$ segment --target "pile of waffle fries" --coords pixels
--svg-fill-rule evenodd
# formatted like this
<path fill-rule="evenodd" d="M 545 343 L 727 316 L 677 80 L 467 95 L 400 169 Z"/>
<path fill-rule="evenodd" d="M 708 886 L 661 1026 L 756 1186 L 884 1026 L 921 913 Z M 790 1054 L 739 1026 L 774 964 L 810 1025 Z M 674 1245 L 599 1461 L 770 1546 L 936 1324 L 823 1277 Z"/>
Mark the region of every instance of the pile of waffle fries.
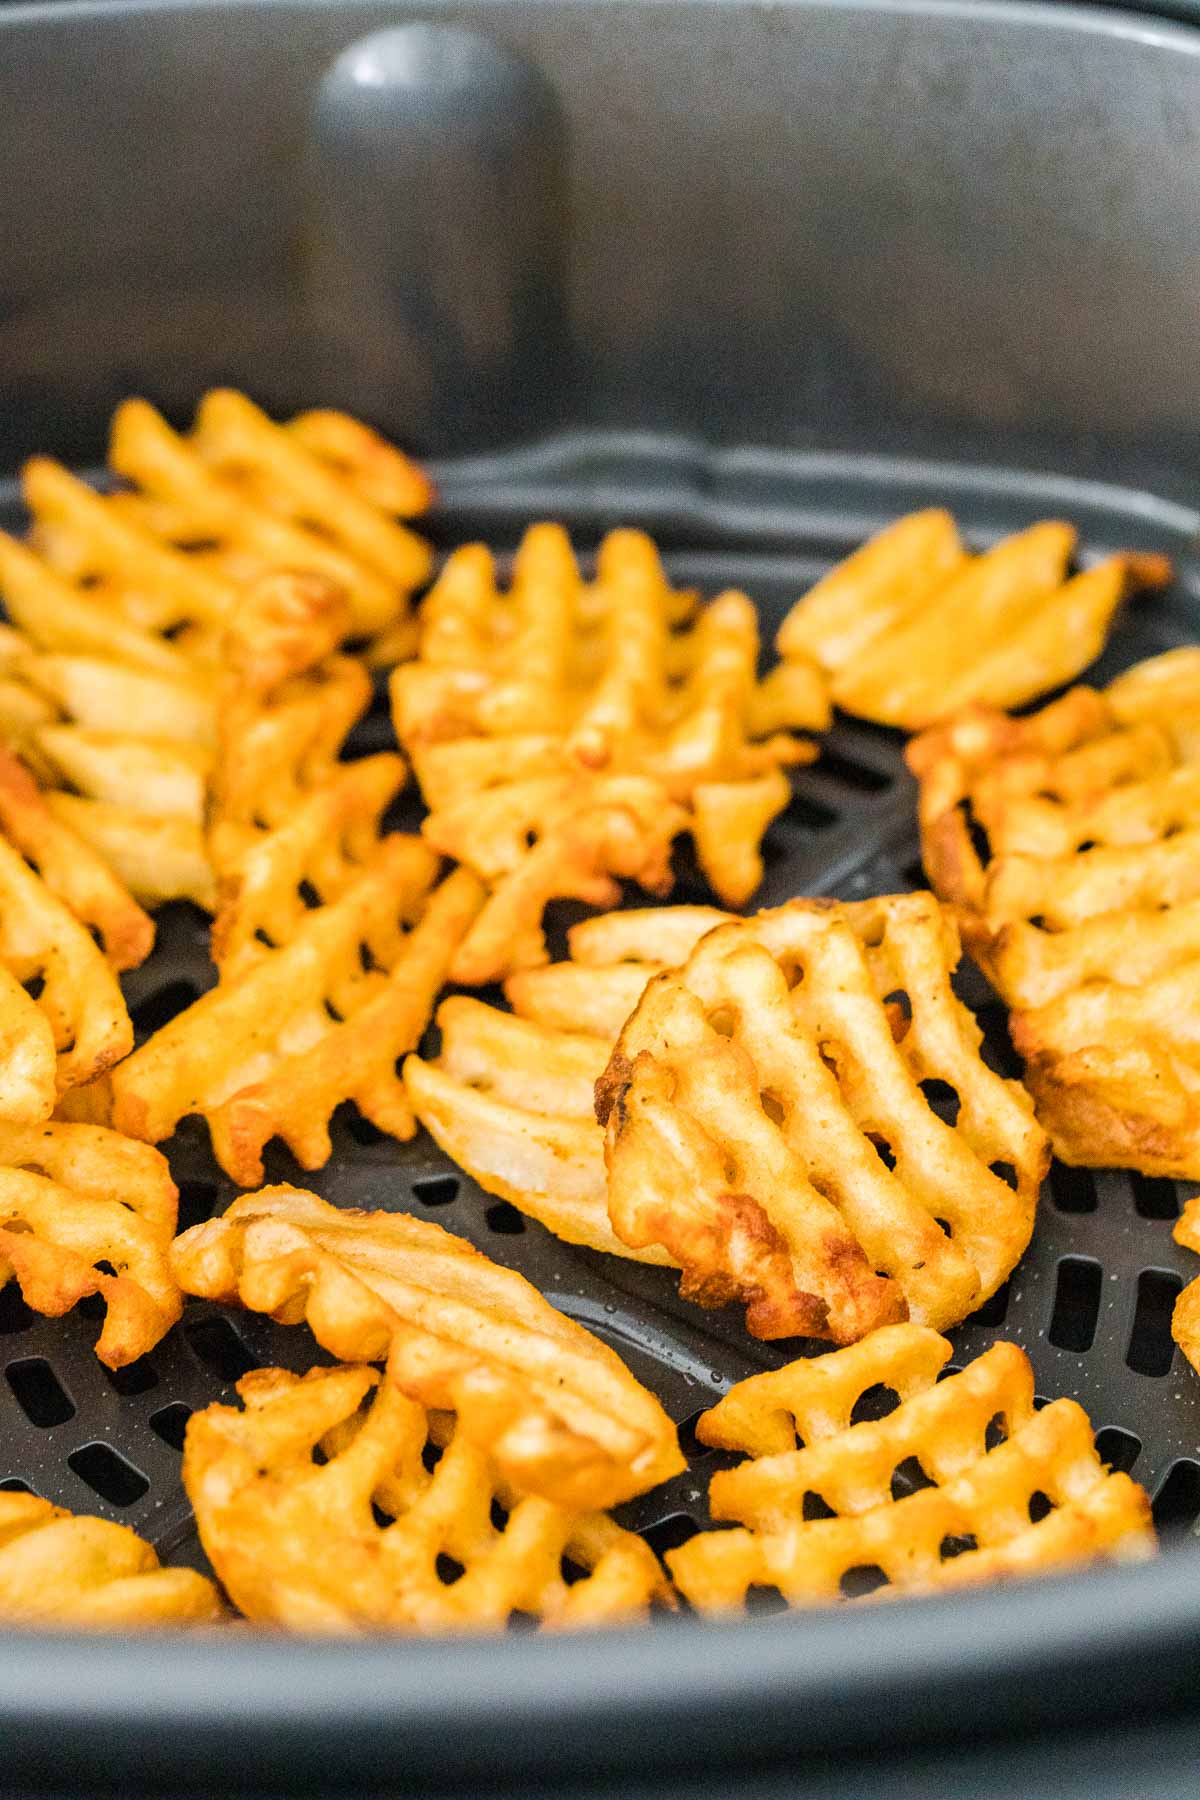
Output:
<path fill-rule="evenodd" d="M 742 1612 L 765 1587 L 794 1607 L 940 1589 L 1154 1552 L 1148 1497 L 1100 1461 L 1086 1414 L 1067 1398 L 1036 1408 L 1027 1357 L 1003 1341 L 945 1379 L 951 1331 L 999 1290 L 1028 1247 L 1050 1158 L 1200 1180 L 1200 648 L 1179 650 L 1016 717 L 1095 660 L 1127 595 L 1171 579 L 1165 558 L 1125 552 L 1076 570 L 1072 527 L 1049 520 L 973 555 L 944 511 L 896 522 L 796 601 L 766 671 L 753 599 L 676 588 L 649 536 L 615 529 L 585 558 L 556 523 L 531 524 L 509 566 L 476 543 L 436 561 L 411 524 L 435 499 L 424 472 L 368 427 L 333 411 L 273 423 L 240 393 L 211 392 L 184 434 L 139 400 L 116 411 L 107 481 L 93 487 L 43 456 L 24 469 L 29 535 L 0 539 L 0 1275 L 41 1315 L 102 1308 L 96 1356 L 113 1371 L 138 1360 L 176 1325 L 191 1295 L 307 1330 L 329 1365 L 256 1371 L 187 1425 L 182 1476 L 213 1576 L 168 1567 L 127 1528 L 0 1493 L 0 1620 L 100 1628 L 131 1626 L 433 1632 L 641 1621 L 657 1611 Z M 700 1442 L 744 1459 L 712 1476 L 708 1528 L 660 1557 L 612 1511 L 686 1469 L 674 1422 L 611 1347 L 461 1239 L 401 1212 L 340 1210 L 297 1185 L 262 1187 L 266 1146 L 279 1139 L 303 1171 L 328 1163 L 332 1115 L 345 1104 L 397 1140 L 424 1130 L 476 1182 L 572 1245 L 654 1266 L 697 1306 L 735 1306 L 773 1361 L 699 1418 Z M 803 896 L 750 915 L 767 836 L 838 707 L 908 731 L 929 891 L 851 901 Z M 212 988 L 138 1045 L 119 978 L 152 954 L 156 908 L 177 900 L 211 915 Z M 242 1196 L 181 1236 L 165 1144 L 192 1115 Z M 1025 1082 L 995 1074 L 953 981 L 964 946 L 1007 1005 Z M 357 757 L 350 740 L 387 670 L 396 747 Z M 1179 1297 L 1175 1336 L 1200 1369 L 1200 1281 Z M 589 909 L 551 961 L 545 914 L 564 899 Z M 388 809 L 411 781 L 427 809 L 418 834 L 390 829 Z M 623 905 L 670 895 L 685 858 L 713 904 Z M 1175 1234 L 1200 1251 L 1200 1199 Z"/>

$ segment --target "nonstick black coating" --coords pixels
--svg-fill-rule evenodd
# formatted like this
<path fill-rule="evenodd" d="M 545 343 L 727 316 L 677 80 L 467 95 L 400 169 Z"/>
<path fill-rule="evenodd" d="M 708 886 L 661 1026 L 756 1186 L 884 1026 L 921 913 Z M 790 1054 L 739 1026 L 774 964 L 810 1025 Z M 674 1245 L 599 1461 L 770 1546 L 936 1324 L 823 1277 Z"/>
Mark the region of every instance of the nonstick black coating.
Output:
<path fill-rule="evenodd" d="M 118 1659 L 96 1644 L 0 1639 L 0 1720 L 21 1721 L 18 1756 L 87 1757 L 101 1737 L 109 1755 L 166 1776 L 200 1754 L 297 1781 L 336 1738 L 340 1771 L 364 1775 L 386 1754 L 402 1754 L 411 1776 L 554 1767 L 572 1745 L 576 1771 L 755 1751 L 1002 1719 L 1015 1703 L 1059 1717 L 1101 1705 L 1115 1666 L 1128 1695 L 1154 1659 L 1156 1700 L 1195 1681 L 1200 1640 L 1200 1561 L 1177 1553 L 1146 1569 L 1108 1571 L 1035 1587 L 719 1627 L 683 1621 L 585 1640 L 285 1647 L 246 1635 L 221 1642 L 123 1643 Z M 1169 595 L 1128 608 L 1098 676 L 1193 636 L 1200 590 L 1191 544 L 1199 521 L 1187 508 L 1091 483 L 807 455 L 707 456 L 682 441 L 573 436 L 532 451 L 438 468 L 443 501 L 432 527 L 444 547 L 480 533 L 504 551 L 535 516 L 564 518 L 585 554 L 611 524 L 641 523 L 656 531 L 673 577 L 712 591 L 738 584 L 759 602 L 767 639 L 795 595 L 869 531 L 916 503 L 950 503 L 976 545 L 1038 516 L 1063 515 L 1080 525 L 1082 562 L 1120 545 L 1166 549 L 1180 573 Z M 1102 1453 L 1148 1486 L 1166 1536 L 1186 1536 L 1200 1514 L 1200 1384 L 1169 1340 L 1173 1296 L 1200 1266 L 1170 1240 L 1182 1190 L 1122 1174 L 1054 1169 L 1045 1191 L 1033 1244 L 1005 1290 L 953 1335 L 958 1363 L 1005 1335 L 1029 1351 L 1043 1397 L 1076 1396 L 1100 1429 Z M 64 1321 L 34 1319 L 11 1286 L 0 1294 L 0 1436 L 5 1484 L 134 1525 L 171 1560 L 200 1557 L 177 1473 L 187 1413 L 222 1397 L 248 1367 L 326 1361 L 307 1333 L 197 1302 L 148 1358 L 113 1376 L 91 1354 L 97 1325 L 84 1304 Z M 623 1511 L 662 1550 L 705 1523 L 708 1454 L 686 1427 L 728 1384 L 797 1350 L 750 1341 L 733 1312 L 705 1313 L 679 1300 L 670 1274 L 567 1247 L 465 1178 L 425 1136 L 400 1146 L 342 1109 L 328 1168 L 305 1176 L 279 1146 L 268 1155 L 268 1179 L 299 1181 L 339 1204 L 412 1211 L 468 1238 L 614 1345 L 683 1427 L 689 1471 Z M 767 841 L 763 904 L 810 892 L 856 897 L 921 885 L 912 791 L 896 734 L 840 718 Z M 125 982 L 139 1036 L 156 1028 L 212 981 L 202 915 L 181 905 L 160 914 L 158 948 Z M 201 1121 L 190 1120 L 166 1147 L 181 1191 L 183 1225 L 224 1209 L 234 1190 L 213 1163 Z M 988 1056 L 1014 1071 L 1001 1008 L 969 969 L 962 990 L 984 1021 Z M 388 741 L 387 715 L 379 706 L 356 735 L 356 749 Z M 397 823 L 415 825 L 420 811 L 411 797 Z M 676 898 L 701 897 L 685 877 Z"/>

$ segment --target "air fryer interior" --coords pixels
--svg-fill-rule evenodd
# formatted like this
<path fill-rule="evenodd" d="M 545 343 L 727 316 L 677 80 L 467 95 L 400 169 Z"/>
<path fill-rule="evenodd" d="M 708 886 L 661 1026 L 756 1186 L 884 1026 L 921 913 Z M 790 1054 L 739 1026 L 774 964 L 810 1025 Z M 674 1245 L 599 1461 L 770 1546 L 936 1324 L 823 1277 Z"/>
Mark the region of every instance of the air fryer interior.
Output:
<path fill-rule="evenodd" d="M 205 385 L 234 381 L 273 409 L 344 404 L 436 459 L 441 547 L 481 534 L 506 550 L 535 516 L 563 518 L 586 553 L 613 523 L 651 528 L 678 580 L 752 593 L 768 636 L 795 595 L 871 530 L 916 504 L 950 504 L 977 546 L 1039 515 L 1078 523 L 1084 562 L 1120 545 L 1168 550 L 1178 567 L 1171 593 L 1130 608 L 1099 674 L 1196 636 L 1200 582 L 1190 485 L 1200 413 L 1194 262 L 1200 203 L 1190 145 L 1200 127 L 1200 34 L 1116 12 L 996 5 L 481 0 L 475 5 L 101 3 L 0 11 L 0 470 L 36 447 L 94 467 L 112 403 L 142 391 L 181 421 Z M 1183 1696 L 1200 1668 L 1200 1564 L 1187 1548 L 1152 1566 L 976 1595 L 718 1627 L 686 1621 L 583 1641 L 281 1647 L 248 1634 L 211 1644 L 0 1640 L 0 1719 L 13 1722 L 21 1767 L 83 1770 L 102 1741 L 111 1773 L 172 1774 L 203 1752 L 246 1773 L 297 1774 L 336 1743 L 346 1771 L 365 1772 L 388 1750 L 418 1775 L 694 1760 L 998 1721 L 1101 1710 L 1112 1690 Z M 1186 1537 L 1200 1512 L 1200 1386 L 1169 1341 L 1170 1307 L 1192 1260 L 1171 1242 L 1175 1184 L 1053 1170 L 1031 1248 L 1006 1290 L 954 1335 L 957 1363 L 1004 1334 L 1028 1349 L 1044 1396 L 1075 1395 L 1101 1430 L 1101 1451 L 1150 1487 L 1166 1535 Z M 0 1293 L 0 1430 L 8 1482 L 139 1527 L 169 1556 L 197 1555 L 177 1477 L 183 1423 L 250 1366 L 321 1360 L 307 1334 L 198 1304 L 149 1358 L 114 1377 L 95 1361 L 86 1303 L 63 1322 L 32 1318 L 11 1287 Z M 669 1274 L 572 1250 L 473 1186 L 424 1137 L 402 1146 L 340 1115 L 329 1168 L 306 1178 L 277 1150 L 267 1178 L 301 1180 L 339 1203 L 410 1209 L 468 1237 L 615 1345 L 683 1423 L 738 1378 L 789 1354 L 677 1300 Z M 840 720 L 769 837 L 763 904 L 803 892 L 862 896 L 920 884 L 911 784 L 894 734 Z M 159 948 L 126 984 L 140 1035 L 161 1024 L 211 981 L 200 915 L 180 906 L 160 915 Z M 684 1428 L 690 1471 L 626 1511 L 660 1549 L 704 1522 L 707 1455 Z M 168 1146 L 188 1224 L 222 1208 L 231 1194 L 194 1120 Z M 967 974 L 997 1067 L 1012 1067 L 1001 1007 Z M 381 707 L 363 724 L 360 748 L 385 740 Z"/>

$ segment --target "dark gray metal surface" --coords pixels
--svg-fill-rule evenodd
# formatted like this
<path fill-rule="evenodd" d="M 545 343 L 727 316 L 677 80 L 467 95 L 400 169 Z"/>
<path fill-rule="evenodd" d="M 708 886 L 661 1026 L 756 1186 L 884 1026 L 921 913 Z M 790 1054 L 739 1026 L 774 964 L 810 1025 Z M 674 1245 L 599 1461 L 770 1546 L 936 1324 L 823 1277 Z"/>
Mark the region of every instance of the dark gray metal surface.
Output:
<path fill-rule="evenodd" d="M 8 6 L 0 17 L 0 468 L 34 442 L 84 461 L 96 456 L 108 407 L 132 387 L 183 413 L 206 383 L 233 379 L 276 407 L 359 397 L 366 367 L 373 416 L 420 450 L 443 452 L 531 437 L 560 421 L 691 430 L 720 441 L 896 447 L 1094 471 L 1153 463 L 1160 489 L 1195 470 L 1200 391 L 1196 360 L 1200 45 L 1186 28 L 1110 10 L 929 0 L 793 0 L 695 5 L 672 0 L 430 0 L 419 8 L 387 0 L 79 0 L 60 6 Z M 451 109 L 436 79 L 408 85 L 386 59 L 335 78 L 333 62 L 366 36 L 418 19 L 477 31 L 474 89 Z M 460 333 L 460 392 L 476 380 L 481 398 L 468 412 L 447 404 L 440 329 L 449 319 Z M 522 280 L 567 318 L 567 342 L 542 341 Z M 448 207 L 422 160 L 432 138 L 455 151 Z M 390 275 L 344 258 L 390 225 Z M 514 136 L 537 150 L 518 182 L 509 177 Z M 494 104 L 498 92 L 526 96 L 520 120 Z"/>

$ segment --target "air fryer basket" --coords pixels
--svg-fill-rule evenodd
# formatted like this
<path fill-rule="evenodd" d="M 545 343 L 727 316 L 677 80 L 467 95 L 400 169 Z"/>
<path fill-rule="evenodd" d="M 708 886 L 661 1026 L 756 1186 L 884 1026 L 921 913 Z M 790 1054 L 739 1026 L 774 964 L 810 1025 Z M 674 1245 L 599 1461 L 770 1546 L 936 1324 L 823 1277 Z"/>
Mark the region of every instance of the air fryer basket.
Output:
<path fill-rule="evenodd" d="M 0 10 L 0 472 L 34 446 L 95 465 L 107 409 L 124 391 L 144 391 L 181 418 L 205 384 L 234 380 L 280 411 L 317 400 L 356 408 L 435 461 L 440 547 L 477 535 L 510 549 L 529 518 L 561 517 L 586 551 L 617 522 L 651 528 L 678 580 L 750 591 L 770 633 L 794 596 L 871 530 L 917 504 L 950 504 L 978 546 L 1039 515 L 1076 521 L 1085 561 L 1121 545 L 1168 550 L 1179 571 L 1171 593 L 1130 609 L 1098 674 L 1198 635 L 1200 518 L 1190 501 L 1200 407 L 1194 339 L 1200 200 L 1187 146 L 1200 127 L 1200 34 L 1114 12 L 898 1 L 483 0 L 411 11 L 376 0 L 99 3 Z M 1029 1350 L 1042 1394 L 1077 1396 L 1100 1429 L 1102 1453 L 1148 1486 L 1170 1547 L 1155 1565 L 939 1600 L 710 1627 L 689 1621 L 565 1641 L 283 1645 L 245 1633 L 209 1642 L 0 1639 L 0 1725 L 17 1774 L 106 1779 L 438 1780 L 690 1765 L 1103 1715 L 1113 1704 L 1185 1704 L 1200 1678 L 1200 1560 L 1183 1541 L 1200 1515 L 1200 1385 L 1170 1344 L 1170 1305 L 1193 1260 L 1171 1242 L 1175 1184 L 1054 1168 L 1031 1249 L 1004 1291 L 953 1336 L 959 1361 L 1005 1334 Z M 149 1358 L 113 1376 L 95 1361 L 86 1303 L 64 1322 L 32 1318 L 11 1286 L 0 1293 L 0 1477 L 142 1529 L 170 1559 L 199 1556 L 177 1477 L 183 1424 L 252 1365 L 319 1360 L 308 1334 L 197 1303 Z M 703 1522 L 708 1457 L 685 1427 L 729 1383 L 787 1354 L 677 1300 L 669 1274 L 571 1249 L 476 1188 L 424 1138 L 398 1146 L 350 1114 L 337 1118 L 331 1165 L 310 1178 L 274 1152 L 267 1178 L 301 1180 L 338 1203 L 410 1209 L 468 1237 L 615 1345 L 683 1425 L 690 1470 L 625 1512 L 662 1549 Z M 803 892 L 861 896 L 920 884 L 912 792 L 895 734 L 840 720 L 768 838 L 763 904 Z M 181 906 L 161 913 L 156 953 L 126 984 L 140 1035 L 160 1025 L 211 980 L 200 914 Z M 194 1120 L 168 1146 L 187 1224 L 221 1209 L 231 1195 Z M 1002 1011 L 977 975 L 963 974 L 998 1067 L 1012 1067 Z M 386 741 L 382 705 L 361 727 L 358 748 Z"/>

